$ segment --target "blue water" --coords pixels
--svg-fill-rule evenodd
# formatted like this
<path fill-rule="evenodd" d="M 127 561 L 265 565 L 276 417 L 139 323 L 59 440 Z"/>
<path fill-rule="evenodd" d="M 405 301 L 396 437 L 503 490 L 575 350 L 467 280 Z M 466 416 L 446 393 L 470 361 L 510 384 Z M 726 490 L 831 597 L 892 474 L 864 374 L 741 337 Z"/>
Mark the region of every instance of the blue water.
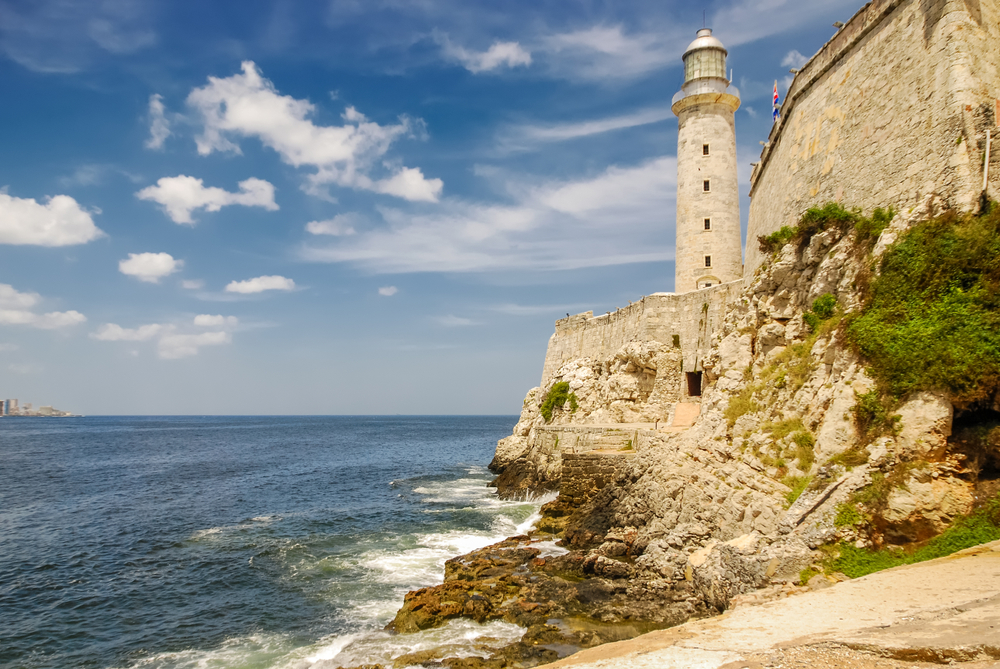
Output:
<path fill-rule="evenodd" d="M 433 632 L 392 636 L 382 631 L 409 590 L 441 582 L 444 560 L 529 527 L 538 503 L 500 502 L 485 485 L 491 477 L 486 468 L 498 439 L 508 435 L 517 417 L 98 417 L 63 419 L 0 419 L 0 667 L 321 667 L 380 661 L 440 643 L 455 643 L 456 654 L 474 654 L 477 647 L 520 637 L 517 628 L 497 622 L 485 628 L 463 621 Z"/>

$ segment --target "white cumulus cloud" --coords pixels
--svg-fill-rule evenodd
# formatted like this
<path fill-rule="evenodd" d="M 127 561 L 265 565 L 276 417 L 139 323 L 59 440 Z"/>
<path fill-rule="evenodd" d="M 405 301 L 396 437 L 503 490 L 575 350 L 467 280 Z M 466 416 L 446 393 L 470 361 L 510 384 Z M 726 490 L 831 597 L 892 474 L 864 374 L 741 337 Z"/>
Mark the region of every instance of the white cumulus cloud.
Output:
<path fill-rule="evenodd" d="M 215 315 L 203 314 L 195 316 L 193 321 L 194 325 L 201 327 L 235 327 L 238 323 L 238 318 L 231 316 Z"/>
<path fill-rule="evenodd" d="M 395 295 L 398 291 L 397 286 L 386 286 L 378 288 L 379 295 L 386 296 L 391 296 Z"/>
<path fill-rule="evenodd" d="M 174 324 L 151 323 L 133 328 L 126 328 L 114 323 L 107 323 L 89 335 L 92 339 L 111 342 L 139 342 L 156 340 L 157 356 L 163 359 L 176 359 L 196 355 L 201 347 L 228 344 L 232 342 L 232 336 L 230 332 L 223 330 L 208 332 L 185 332 L 189 327 L 180 327 Z M 200 327 L 235 326 L 236 319 L 232 317 L 201 315 L 194 318 L 194 325 Z"/>
<path fill-rule="evenodd" d="M 0 189 L 0 244 L 25 245 L 36 245 L 54 247 L 86 243 L 103 236 L 103 232 L 95 226 L 91 214 L 80 206 L 73 197 L 65 195 L 57 195 L 48 199 L 44 205 L 31 198 L 20 198 L 9 195 L 5 190 Z"/>
<path fill-rule="evenodd" d="M 276 275 L 262 276 L 242 281 L 232 281 L 225 287 L 225 291 L 230 293 L 251 294 L 259 293 L 270 290 L 290 291 L 295 289 L 295 285 L 294 280 Z"/>
<path fill-rule="evenodd" d="M 75 325 L 86 321 L 86 316 L 74 310 L 63 312 L 52 312 L 40 314 L 24 310 L 12 310 L 0 309 L 0 325 L 24 325 L 41 329 L 59 329 Z"/>
<path fill-rule="evenodd" d="M 161 205 L 169 217 L 176 223 L 192 225 L 195 223 L 191 215 L 194 210 L 201 209 L 211 212 L 219 211 L 222 207 L 232 205 L 257 206 L 273 212 L 279 208 L 274 199 L 275 190 L 273 185 L 265 180 L 250 178 L 239 182 L 239 192 L 229 192 L 221 188 L 204 186 L 203 180 L 190 176 L 180 175 L 175 177 L 160 178 L 155 186 L 146 187 L 136 194 L 139 199 L 152 201 Z"/>
<path fill-rule="evenodd" d="M 38 305 L 42 299 L 39 294 L 19 291 L 9 284 L 0 284 L 0 325 L 21 325 L 43 329 L 59 329 L 75 325 L 86 321 L 86 316 L 74 310 L 59 312 L 37 313 L 31 309 Z"/>
<path fill-rule="evenodd" d="M 158 94 L 150 95 L 149 104 L 150 136 L 144 145 L 148 148 L 153 149 L 162 149 L 165 141 L 172 133 L 170 128 L 170 124 L 165 115 L 165 108 L 162 100 L 162 96 Z"/>
<path fill-rule="evenodd" d="M 175 259 L 168 253 L 129 253 L 129 258 L 119 261 L 119 271 L 124 274 L 135 277 L 141 281 L 153 283 L 158 283 L 162 278 L 179 270 L 183 265 L 183 261 Z"/>
<path fill-rule="evenodd" d="M 220 331 L 218 332 L 208 332 L 197 334 L 167 334 L 160 338 L 157 349 L 159 357 L 165 359 L 177 359 L 196 355 L 201 347 L 232 343 L 231 333 Z"/>
<path fill-rule="evenodd" d="M 210 77 L 207 85 L 191 91 L 186 101 L 202 119 L 203 131 L 196 139 L 199 154 L 206 155 L 218 151 L 241 152 L 234 138 L 254 137 L 278 153 L 284 162 L 295 167 L 313 167 L 316 171 L 308 176 L 311 192 L 319 194 L 323 186 L 327 184 L 388 194 L 412 201 L 437 201 L 443 186 L 441 179 L 427 179 L 419 168 L 387 167 L 382 159 L 393 142 L 400 137 L 421 132 L 422 124 L 402 116 L 398 124 L 383 126 L 369 120 L 353 107 L 348 107 L 342 116 L 345 123 L 340 126 L 319 126 L 309 118 L 316 109 L 311 102 L 279 94 L 272 82 L 263 78 L 253 61 L 243 61 L 241 73 L 225 78 Z M 382 179 L 371 175 L 380 165 L 391 173 Z"/>
<path fill-rule="evenodd" d="M 472 73 L 476 73 L 492 71 L 504 66 L 511 68 L 530 65 L 532 61 L 531 53 L 516 42 L 495 41 L 486 51 L 480 52 L 468 49 L 452 43 L 447 37 L 442 36 L 437 39 L 441 44 L 445 55 L 449 58 L 457 61 Z"/>
<path fill-rule="evenodd" d="M 0 308 L 28 309 L 36 305 L 42 297 L 38 294 L 18 291 L 9 284 L 0 284 Z"/>
<path fill-rule="evenodd" d="M 91 338 L 103 341 L 146 341 L 158 335 L 165 327 L 160 324 L 149 324 L 130 329 L 124 328 L 119 325 L 112 323 L 107 323 L 100 327 L 97 331 L 90 334 Z"/>
<path fill-rule="evenodd" d="M 314 235 L 322 235 L 339 236 L 352 235 L 356 233 L 355 226 L 362 220 L 359 215 L 352 213 L 347 213 L 343 214 L 339 214 L 330 219 L 318 221 L 312 221 L 306 224 L 306 231 Z"/>

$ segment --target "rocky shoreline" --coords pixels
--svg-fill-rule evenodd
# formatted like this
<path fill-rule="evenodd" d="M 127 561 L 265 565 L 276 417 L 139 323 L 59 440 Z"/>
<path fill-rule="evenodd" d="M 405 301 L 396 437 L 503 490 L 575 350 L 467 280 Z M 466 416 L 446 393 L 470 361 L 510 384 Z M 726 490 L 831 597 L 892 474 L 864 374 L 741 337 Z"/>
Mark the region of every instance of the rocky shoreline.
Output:
<path fill-rule="evenodd" d="M 596 357 L 567 357 L 563 341 L 558 366 L 547 359 L 543 385 L 528 392 L 514 434 L 500 441 L 490 467 L 499 496 L 510 499 L 558 490 L 558 498 L 544 505 L 534 531 L 447 561 L 443 584 L 409 593 L 388 629 L 402 634 L 434 628 L 456 618 L 514 623 L 526 630 L 520 640 L 499 649 L 484 642 L 482 657 L 456 657 L 444 647 L 394 659 L 393 667 L 528 669 L 593 647 L 794 594 L 822 589 L 847 579 L 842 555 L 877 555 L 890 562 L 918 548 L 987 504 L 991 510 L 989 535 L 1000 526 L 996 497 L 1000 486 L 1000 400 L 968 407 L 943 392 L 921 390 L 899 398 L 888 410 L 878 401 L 876 381 L 846 337 L 844 323 L 864 307 L 865 291 L 880 257 L 928 212 L 912 212 L 894 220 L 876 239 L 859 237 L 854 227 L 833 221 L 781 246 L 712 323 L 710 304 L 702 310 L 705 346 L 696 396 L 685 392 L 684 366 L 674 342 L 635 339 Z"/>

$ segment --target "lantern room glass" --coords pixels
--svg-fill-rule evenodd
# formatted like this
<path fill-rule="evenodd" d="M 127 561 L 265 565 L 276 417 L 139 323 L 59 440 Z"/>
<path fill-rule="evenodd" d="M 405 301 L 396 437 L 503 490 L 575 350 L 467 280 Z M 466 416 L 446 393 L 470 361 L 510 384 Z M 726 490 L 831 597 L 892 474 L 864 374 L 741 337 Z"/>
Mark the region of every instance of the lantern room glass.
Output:
<path fill-rule="evenodd" d="M 710 77 L 726 78 L 726 56 L 725 51 L 709 48 L 690 52 L 684 60 L 685 66 L 685 83 L 699 78 Z"/>

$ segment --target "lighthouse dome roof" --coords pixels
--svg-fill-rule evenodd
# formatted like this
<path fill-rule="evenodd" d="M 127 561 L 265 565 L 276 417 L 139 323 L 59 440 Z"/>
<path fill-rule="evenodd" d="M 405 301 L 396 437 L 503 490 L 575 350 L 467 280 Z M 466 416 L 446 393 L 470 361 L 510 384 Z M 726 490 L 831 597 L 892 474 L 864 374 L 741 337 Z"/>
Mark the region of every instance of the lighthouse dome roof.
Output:
<path fill-rule="evenodd" d="M 712 35 L 712 29 L 708 28 L 703 28 L 698 31 L 696 39 L 690 43 L 685 52 L 685 56 L 693 51 L 710 48 L 718 49 L 728 53 L 721 41 Z"/>

